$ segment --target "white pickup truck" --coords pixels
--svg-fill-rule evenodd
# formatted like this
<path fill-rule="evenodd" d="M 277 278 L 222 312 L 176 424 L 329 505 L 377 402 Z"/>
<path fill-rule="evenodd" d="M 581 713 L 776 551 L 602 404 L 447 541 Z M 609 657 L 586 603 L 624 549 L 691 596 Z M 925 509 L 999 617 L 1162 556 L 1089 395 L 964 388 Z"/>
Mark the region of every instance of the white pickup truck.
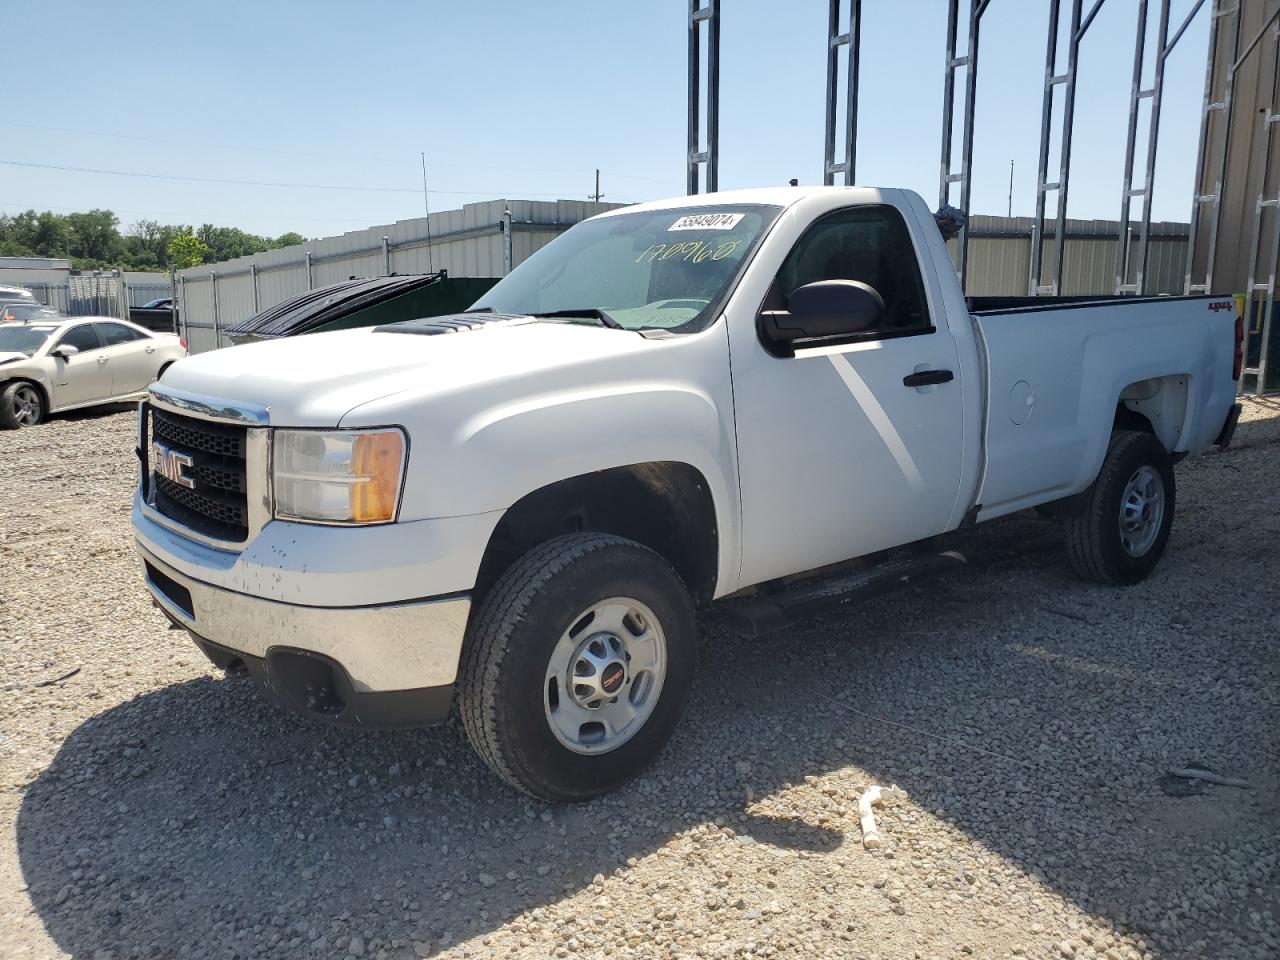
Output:
<path fill-rule="evenodd" d="M 418 726 L 445 719 L 456 697 L 466 735 L 500 777 L 535 797 L 570 801 L 612 789 L 642 769 L 668 739 L 685 703 L 695 661 L 696 607 L 732 596 L 735 621 L 757 634 L 801 614 L 943 565 L 935 536 L 1031 507 L 1060 515 L 1074 570 L 1101 583 L 1129 584 L 1148 575 L 1163 552 L 1174 515 L 1174 462 L 1231 438 L 1241 335 L 1231 300 L 1207 297 L 1005 304 L 987 312 L 965 301 L 942 235 L 920 196 L 897 189 L 780 187 L 633 205 L 584 221 L 529 258 L 464 314 L 236 347 L 178 361 L 151 390 L 139 416 L 140 483 L 132 518 L 147 584 L 156 602 L 221 668 L 253 675 L 266 695 L 310 716 L 370 727 Z"/>

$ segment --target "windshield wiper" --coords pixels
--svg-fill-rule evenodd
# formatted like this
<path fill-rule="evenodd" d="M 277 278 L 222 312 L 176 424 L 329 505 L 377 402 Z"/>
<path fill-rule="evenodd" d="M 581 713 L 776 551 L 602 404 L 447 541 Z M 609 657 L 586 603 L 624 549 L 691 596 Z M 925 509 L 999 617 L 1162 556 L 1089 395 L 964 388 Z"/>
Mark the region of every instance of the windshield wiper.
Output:
<path fill-rule="evenodd" d="M 528 315 L 539 318 L 581 318 L 598 320 L 605 327 L 612 329 L 622 330 L 626 329 L 620 322 L 603 310 L 596 308 L 578 308 L 557 311 L 534 313 Z"/>

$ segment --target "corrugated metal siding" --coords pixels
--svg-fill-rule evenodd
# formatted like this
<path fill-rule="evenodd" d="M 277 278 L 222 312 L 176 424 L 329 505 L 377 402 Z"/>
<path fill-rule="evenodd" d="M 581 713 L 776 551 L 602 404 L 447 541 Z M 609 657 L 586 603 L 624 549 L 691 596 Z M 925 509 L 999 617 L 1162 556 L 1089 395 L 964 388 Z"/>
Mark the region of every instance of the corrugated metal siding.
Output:
<path fill-rule="evenodd" d="M 312 288 L 351 278 L 383 276 L 388 273 L 412 274 L 443 270 L 456 277 L 498 277 L 503 275 L 505 238 L 502 225 L 508 210 L 512 224 L 512 266 L 517 265 L 573 223 L 621 204 L 569 201 L 492 200 L 407 220 L 179 272 L 180 316 L 194 335 L 188 337 L 193 353 L 216 347 L 215 322 L 223 328 Z M 257 312 L 254 308 L 252 266 L 256 267 L 258 292 Z M 215 273 L 218 294 L 216 319 L 211 286 Z M 310 283 L 307 268 L 307 253 L 311 255 Z M 384 255 L 384 236 L 390 249 Z"/>
<path fill-rule="evenodd" d="M 1032 218 L 975 216 L 970 219 L 968 294 L 974 296 L 1019 296 L 1027 293 L 1031 245 Z M 1068 219 L 1064 274 L 1060 288 L 1062 295 L 1111 294 L 1115 290 L 1120 227 L 1118 221 Z M 1181 294 L 1183 287 L 1189 224 L 1161 222 L 1151 224 L 1145 287 L 1148 294 Z M 1051 278 L 1055 263 L 1056 237 L 1047 236 L 1043 246 L 1041 276 L 1044 283 Z M 1136 262 L 1138 240 L 1131 239 L 1131 262 Z"/>

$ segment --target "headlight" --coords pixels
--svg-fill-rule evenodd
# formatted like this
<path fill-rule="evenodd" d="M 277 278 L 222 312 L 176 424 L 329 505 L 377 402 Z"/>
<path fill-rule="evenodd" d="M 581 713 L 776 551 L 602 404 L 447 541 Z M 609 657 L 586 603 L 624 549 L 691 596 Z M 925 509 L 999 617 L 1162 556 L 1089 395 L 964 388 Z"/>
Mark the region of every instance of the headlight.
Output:
<path fill-rule="evenodd" d="M 395 519 L 405 461 L 405 437 L 399 429 L 368 431 L 323 431 L 276 429 L 273 440 L 273 474 L 275 517 L 338 524 L 369 524 L 390 522 Z"/>

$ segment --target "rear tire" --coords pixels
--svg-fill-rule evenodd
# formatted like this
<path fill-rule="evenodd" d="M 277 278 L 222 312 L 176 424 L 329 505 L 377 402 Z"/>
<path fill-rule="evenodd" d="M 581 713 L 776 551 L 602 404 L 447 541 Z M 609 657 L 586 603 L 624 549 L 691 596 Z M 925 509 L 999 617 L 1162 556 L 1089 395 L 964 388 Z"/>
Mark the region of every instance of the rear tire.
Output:
<path fill-rule="evenodd" d="M 1112 435 L 1108 451 L 1095 483 L 1084 493 L 1064 524 L 1068 556 L 1073 569 L 1083 579 L 1115 586 L 1139 583 L 1151 573 L 1164 552 L 1172 525 L 1176 493 L 1174 474 L 1168 452 L 1153 435 L 1143 432 L 1119 430 Z"/>
<path fill-rule="evenodd" d="M 45 418 L 45 403 L 43 394 L 39 388 L 29 381 L 14 381 L 4 387 L 0 395 L 0 429 L 17 429 L 21 427 L 39 425 Z"/>
<path fill-rule="evenodd" d="M 695 667 L 696 623 L 692 601 L 678 575 L 663 558 L 640 544 L 609 534 L 572 534 L 544 543 L 523 556 L 498 580 L 471 623 L 459 670 L 458 699 L 464 730 L 479 755 L 503 780 L 531 796 L 548 801 L 579 801 L 613 790 L 646 768 L 668 740 L 683 710 Z"/>

